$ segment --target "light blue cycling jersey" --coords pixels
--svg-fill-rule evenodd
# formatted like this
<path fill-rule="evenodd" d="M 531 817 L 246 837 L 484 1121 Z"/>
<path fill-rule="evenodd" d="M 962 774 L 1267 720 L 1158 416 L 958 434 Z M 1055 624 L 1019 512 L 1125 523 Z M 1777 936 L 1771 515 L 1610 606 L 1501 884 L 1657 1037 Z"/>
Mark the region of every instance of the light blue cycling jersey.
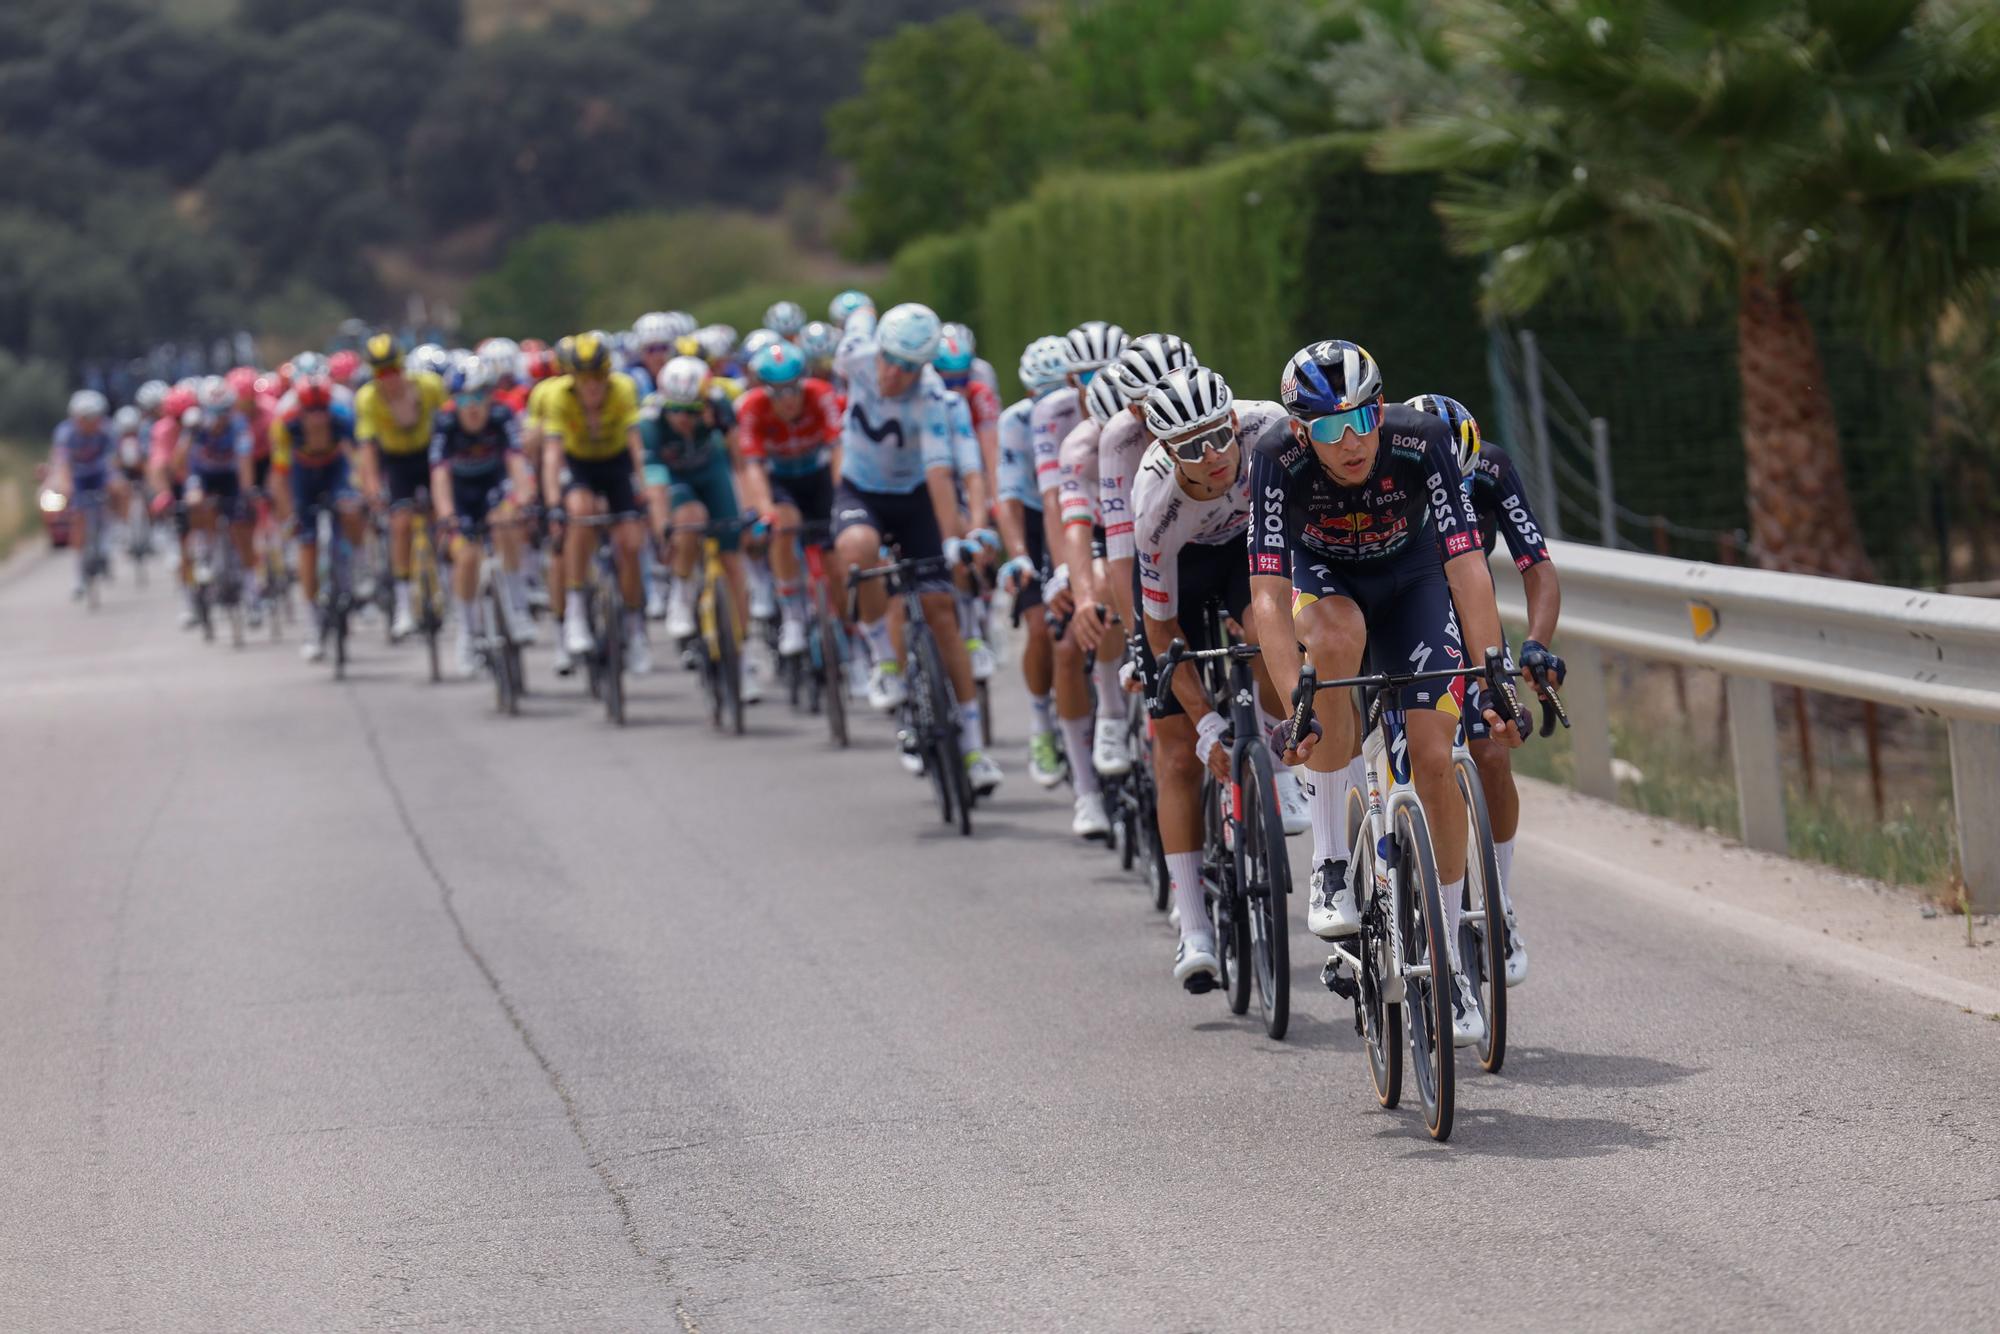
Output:
<path fill-rule="evenodd" d="M 52 439 L 52 454 L 60 465 L 65 461 L 74 479 L 95 479 L 108 474 L 116 449 L 113 437 L 101 422 L 98 431 L 87 433 L 78 428 L 73 421 L 65 420 L 56 427 Z"/>
<path fill-rule="evenodd" d="M 961 478 L 981 473 L 984 469 L 984 461 L 978 437 L 974 428 L 970 407 L 963 395 L 947 390 L 952 444 L 957 474 Z"/>
<path fill-rule="evenodd" d="M 916 386 L 902 398 L 888 399 L 879 391 L 874 315 L 864 310 L 850 317 L 835 359 L 835 371 L 846 378 L 848 394 L 841 444 L 841 475 L 843 483 L 863 491 L 890 494 L 909 494 L 923 487 L 928 470 L 941 467 L 956 473 L 948 393 L 933 367 L 922 367 Z"/>
<path fill-rule="evenodd" d="M 1035 399 L 1025 398 L 1003 409 L 998 426 L 998 467 L 996 486 L 999 500 L 1016 500 L 1038 514 L 1043 508 L 1042 495 L 1036 483 L 1032 431 L 1030 419 Z"/>

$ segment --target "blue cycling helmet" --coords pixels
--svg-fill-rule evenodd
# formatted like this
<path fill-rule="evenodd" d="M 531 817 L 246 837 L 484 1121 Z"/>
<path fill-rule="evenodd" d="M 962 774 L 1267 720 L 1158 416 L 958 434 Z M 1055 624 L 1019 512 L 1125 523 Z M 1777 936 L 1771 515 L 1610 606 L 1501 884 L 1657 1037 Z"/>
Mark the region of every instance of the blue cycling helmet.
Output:
<path fill-rule="evenodd" d="M 832 323 L 837 327 L 843 326 L 850 315 L 860 308 L 873 306 L 873 299 L 859 290 L 850 289 L 839 294 L 832 299 L 829 305 L 829 316 Z"/>
<path fill-rule="evenodd" d="M 1306 420 L 1348 410 L 1376 400 L 1383 393 L 1381 373 L 1372 357 L 1359 344 L 1343 340 L 1324 340 L 1300 349 L 1286 366 L 1280 383 L 1281 401 L 1292 418 Z"/>
<path fill-rule="evenodd" d="M 831 361 L 838 347 L 840 336 L 839 331 L 823 321 L 812 321 L 806 324 L 795 341 L 803 355 L 810 361 Z"/>
<path fill-rule="evenodd" d="M 1407 406 L 1442 419 L 1451 432 L 1458 466 L 1462 480 L 1469 486 L 1482 444 L 1480 429 L 1476 419 L 1463 404 L 1447 396 L 1431 394 L 1418 396 L 1407 400 Z"/>
<path fill-rule="evenodd" d="M 806 375 L 806 364 L 802 353 L 791 343 L 782 339 L 765 344 L 750 358 L 749 371 L 766 386 L 788 385 L 798 382 Z"/>
<path fill-rule="evenodd" d="M 970 374 L 974 360 L 974 348 L 962 326 L 948 323 L 943 326 L 938 350 L 932 364 L 942 375 L 957 376 Z"/>
<path fill-rule="evenodd" d="M 876 329 L 877 348 L 882 355 L 915 366 L 928 365 L 938 354 L 941 341 L 941 323 L 930 308 L 919 303 L 903 303 L 890 309 L 880 320 Z"/>

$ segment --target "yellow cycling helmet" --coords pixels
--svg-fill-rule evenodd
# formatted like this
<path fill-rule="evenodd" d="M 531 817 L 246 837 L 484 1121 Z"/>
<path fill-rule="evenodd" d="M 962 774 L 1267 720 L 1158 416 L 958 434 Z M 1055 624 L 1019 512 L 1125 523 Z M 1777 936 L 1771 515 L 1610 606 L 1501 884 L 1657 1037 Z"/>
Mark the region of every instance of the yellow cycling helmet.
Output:
<path fill-rule="evenodd" d="M 576 335 L 565 335 L 557 340 L 552 350 L 558 374 L 570 375 L 576 370 L 575 353 Z"/>
<path fill-rule="evenodd" d="M 396 336 L 386 331 L 370 335 L 364 346 L 365 357 L 371 369 L 377 374 L 401 370 L 403 366 L 403 354 Z"/>
<path fill-rule="evenodd" d="M 576 335 L 572 347 L 573 374 L 595 378 L 601 378 L 609 374 L 612 367 L 611 350 L 607 339 L 595 331 Z"/>

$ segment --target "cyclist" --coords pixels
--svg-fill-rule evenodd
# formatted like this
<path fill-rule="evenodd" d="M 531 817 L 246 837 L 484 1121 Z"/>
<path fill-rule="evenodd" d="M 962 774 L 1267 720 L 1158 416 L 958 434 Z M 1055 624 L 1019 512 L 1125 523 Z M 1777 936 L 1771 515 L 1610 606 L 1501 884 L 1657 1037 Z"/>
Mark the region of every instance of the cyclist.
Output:
<path fill-rule="evenodd" d="M 750 371 L 759 384 L 738 400 L 739 443 L 746 499 L 752 508 L 772 518 L 779 529 L 795 529 L 802 523 L 831 521 L 841 418 L 839 402 L 828 382 L 810 375 L 805 357 L 792 344 L 782 342 L 767 347 L 752 358 Z M 788 657 L 805 651 L 807 611 L 799 544 L 795 532 L 770 546 L 770 559 L 780 606 L 778 654 Z M 844 602 L 844 594 L 835 586 L 835 606 Z"/>
<path fill-rule="evenodd" d="M 870 306 L 851 313 L 835 363 L 850 387 L 841 446 L 842 471 L 835 500 L 836 558 L 843 571 L 876 564 L 885 541 L 895 541 L 905 559 L 939 558 L 944 554 L 943 538 L 960 536 L 948 394 L 932 367 L 942 332 L 936 315 L 926 306 L 907 302 L 878 317 Z M 925 580 L 920 598 L 957 701 L 968 777 L 975 794 L 986 796 L 1002 784 L 1002 771 L 981 748 L 981 714 L 948 579 Z M 873 580 L 860 590 L 861 631 L 875 661 L 869 685 L 870 704 L 886 713 L 900 706 L 905 694 L 899 650 L 890 632 L 885 589 Z"/>
<path fill-rule="evenodd" d="M 482 340 L 475 349 L 475 353 L 495 378 L 494 400 L 505 405 L 518 419 L 525 411 L 526 399 L 531 387 L 525 368 L 526 355 L 522 345 L 509 338 L 496 337 Z"/>
<path fill-rule="evenodd" d="M 66 419 L 55 428 L 51 442 L 50 487 L 63 495 L 76 510 L 83 498 L 103 499 L 112 512 L 122 514 L 131 494 L 124 478 L 114 467 L 118 457 L 117 443 L 106 421 L 109 406 L 102 392 L 85 388 L 74 393 L 69 400 Z M 74 597 L 81 601 L 86 591 L 84 564 L 94 550 L 106 549 L 108 537 L 100 531 L 94 546 L 89 534 L 78 531 L 76 542 L 79 557 Z M 101 511 L 95 521 L 101 525 L 106 521 Z"/>
<path fill-rule="evenodd" d="M 291 507 L 295 520 L 300 582 L 306 601 L 319 619 L 318 632 L 302 645 L 301 654 L 309 662 L 323 659 L 327 625 L 319 600 L 318 531 L 320 513 L 325 512 L 342 527 L 350 544 L 358 546 L 363 536 L 363 515 L 352 482 L 354 427 L 351 412 L 336 402 L 333 384 L 329 376 L 318 374 L 296 378 L 290 397 L 291 406 L 274 420 L 269 431 L 274 454 L 286 460 L 291 481 Z"/>
<path fill-rule="evenodd" d="M 159 520 L 171 509 L 175 518 L 179 580 L 184 600 L 179 622 L 181 629 L 190 629 L 200 621 L 196 608 L 189 526 L 185 506 L 177 504 L 187 477 L 185 457 L 179 450 L 183 418 L 189 409 L 197 406 L 194 391 L 174 386 L 164 395 L 152 426 L 146 472 L 154 519 Z"/>
<path fill-rule="evenodd" d="M 1132 489 L 1138 602 L 1143 619 L 1142 670 L 1150 691 L 1156 689 L 1157 659 L 1176 638 L 1197 651 L 1222 647 L 1214 633 L 1211 605 L 1241 627 L 1246 642 L 1259 642 L 1258 627 L 1248 622 L 1250 565 L 1243 545 L 1251 514 L 1251 477 L 1245 454 L 1269 438 L 1286 436 L 1286 413 L 1276 402 L 1236 400 L 1224 379 L 1211 369 L 1193 366 L 1173 370 L 1152 387 L 1145 400 L 1149 429 L 1158 441 L 1145 453 Z M 1217 971 L 1213 929 L 1206 912 L 1200 875 L 1202 837 L 1201 790 L 1204 767 L 1221 783 L 1229 783 L 1226 716 L 1213 708 L 1195 671 L 1176 672 L 1169 697 L 1152 705 L 1160 835 L 1178 913 L 1180 937 L 1173 976 L 1192 992 L 1212 988 Z M 1257 666 L 1258 709 L 1267 734 L 1281 727 L 1283 707 L 1266 671 Z"/>
<path fill-rule="evenodd" d="M 187 468 L 188 480 L 185 498 L 190 510 L 190 525 L 195 532 L 212 535 L 219 515 L 227 516 L 232 541 L 245 571 L 253 569 L 252 532 L 242 501 L 252 484 L 252 451 L 247 424 L 234 410 L 235 394 L 222 376 L 204 378 L 196 394 L 196 404 L 183 412 L 175 461 Z M 207 559 L 214 559 L 214 547 L 209 548 Z"/>
<path fill-rule="evenodd" d="M 857 311 L 863 309 L 874 310 L 874 300 L 867 294 L 855 289 L 849 289 L 836 295 L 829 301 L 829 321 L 836 330 L 844 333 L 849 318 Z"/>
<path fill-rule="evenodd" d="M 429 479 L 428 452 L 435 419 L 447 394 L 441 377 L 429 370 L 406 370 L 404 356 L 394 334 L 384 332 L 372 335 L 364 346 L 372 379 L 355 394 L 356 436 L 364 455 L 364 489 L 373 503 L 389 505 L 391 574 L 395 584 L 391 637 L 399 640 L 416 629 L 410 599 L 412 534 L 419 493 L 427 490 Z"/>
<path fill-rule="evenodd" d="M 648 312 L 635 321 L 632 331 L 632 342 L 638 359 L 627 371 L 642 399 L 656 391 L 659 373 L 674 355 L 677 338 L 675 323 L 666 312 Z"/>
<path fill-rule="evenodd" d="M 948 335 L 941 338 L 939 351 L 932 364 L 947 387 L 959 496 L 967 534 L 963 548 L 947 541 L 947 554 L 955 564 L 967 557 L 978 559 L 984 568 L 991 568 L 988 558 L 1002 550 L 1001 538 L 991 525 L 990 478 L 997 465 L 998 398 L 983 385 L 970 379 L 971 355 L 964 345 Z M 984 635 L 984 609 L 970 591 L 969 575 L 957 575 L 961 625 L 975 682 L 989 680 L 998 666 Z"/>
<path fill-rule="evenodd" d="M 705 539 L 698 526 L 711 522 L 727 523 L 741 517 L 730 444 L 737 420 L 730 400 L 711 391 L 709 366 L 699 358 L 686 357 L 671 360 L 662 371 L 660 391 L 645 405 L 638 428 L 642 444 L 646 492 L 653 523 L 667 541 L 674 584 L 667 612 L 667 634 L 672 640 L 685 640 L 696 633 L 697 570 Z M 748 628 L 748 589 L 739 528 L 717 534 L 728 590 L 740 633 Z M 747 704 L 761 699 L 761 689 L 746 652 L 740 662 L 741 697 Z"/>
<path fill-rule="evenodd" d="M 1400 404 L 1385 407 L 1380 370 L 1367 352 L 1352 341 L 1326 340 L 1302 348 L 1286 366 L 1281 385 L 1290 430 L 1271 433 L 1252 449 L 1251 483 L 1257 510 L 1249 537 L 1257 619 L 1272 678 L 1283 692 L 1296 686 L 1300 644 L 1322 678 L 1353 676 L 1367 657 L 1387 668 L 1429 669 L 1465 664 L 1461 623 L 1476 646 L 1501 644 L 1501 627 L 1471 505 L 1462 488 L 1452 442 L 1443 421 Z M 1442 887 L 1447 948 L 1454 974 L 1454 1042 L 1470 1046 L 1485 1034 L 1477 994 L 1459 969 L 1458 926 L 1466 863 L 1466 819 L 1452 777 L 1451 748 L 1463 702 L 1463 677 L 1446 688 L 1423 682 L 1402 691 L 1411 774 L 1427 818 Z M 1301 740 L 1297 753 L 1313 776 L 1309 797 L 1314 847 L 1308 929 L 1327 939 L 1359 931 L 1359 904 L 1344 861 L 1346 788 L 1356 777 L 1349 763 L 1359 753 L 1358 719 L 1348 700 L 1324 691 L 1315 702 L 1316 735 Z M 1522 734 L 1486 709 L 1485 719 L 1500 744 L 1519 745 Z"/>
<path fill-rule="evenodd" d="M 1553 637 L 1560 611 L 1560 590 L 1556 572 L 1515 462 L 1502 447 L 1482 440 L 1478 422 L 1460 402 L 1442 395 L 1421 395 L 1406 405 L 1442 419 L 1451 433 L 1457 461 L 1470 493 L 1484 551 L 1489 554 L 1503 535 L 1523 582 L 1529 621 L 1518 664 L 1540 692 L 1546 681 L 1561 686 L 1567 665 L 1546 647 Z M 1488 737 L 1482 719 L 1468 720 L 1469 746 L 1480 774 L 1494 840 L 1503 905 L 1508 925 L 1505 973 L 1508 986 L 1519 985 L 1527 976 L 1527 952 L 1508 888 L 1519 818 L 1519 799 L 1511 767 L 1511 751 Z"/>
<path fill-rule="evenodd" d="M 452 532 L 460 520 L 476 526 L 493 519 L 513 520 L 521 502 L 534 494 L 532 473 L 518 447 L 517 418 L 498 397 L 497 378 L 485 362 L 476 358 L 454 373 L 452 403 L 437 414 L 429 455 L 432 494 L 436 499 L 440 532 Z M 452 533 L 452 580 L 458 615 L 455 667 L 463 677 L 479 669 L 474 644 L 480 613 L 476 605 L 481 559 L 467 532 Z M 493 541 L 501 556 L 503 593 L 508 600 L 510 627 L 517 642 L 533 643 L 533 630 L 521 568 L 524 536 L 519 527 L 507 522 L 493 530 Z"/>
<path fill-rule="evenodd" d="M 1038 785 L 1049 789 L 1062 781 L 1062 767 L 1051 700 L 1055 672 L 1053 637 L 1043 606 L 1042 585 L 1048 564 L 1042 496 L 1036 484 L 1030 419 L 1035 402 L 1064 385 L 1062 339 L 1047 335 L 1029 344 L 1019 361 L 1018 378 L 1029 395 L 1004 409 L 998 426 L 999 458 L 996 479 L 996 518 L 1009 558 L 997 575 L 1001 589 L 1013 597 L 1015 620 L 1026 624 L 1021 663 L 1034 717 L 1029 750 L 1030 775 Z"/>
<path fill-rule="evenodd" d="M 618 517 L 612 533 L 618 581 L 625 615 L 626 667 L 637 676 L 651 671 L 651 658 L 645 635 L 640 559 L 646 536 L 635 484 L 643 470 L 637 393 L 630 377 L 611 371 L 609 344 L 594 333 L 575 337 L 570 349 L 571 373 L 551 382 L 541 424 L 548 445 L 543 451 L 543 493 L 560 496 L 572 521 L 605 512 Z M 551 605 L 565 627 L 557 645 L 557 669 L 567 674 L 575 656 L 595 650 L 585 601 L 597 533 L 581 523 L 569 522 L 562 537 L 562 578 L 551 580 Z M 579 595 L 567 599 L 562 588 Z"/>

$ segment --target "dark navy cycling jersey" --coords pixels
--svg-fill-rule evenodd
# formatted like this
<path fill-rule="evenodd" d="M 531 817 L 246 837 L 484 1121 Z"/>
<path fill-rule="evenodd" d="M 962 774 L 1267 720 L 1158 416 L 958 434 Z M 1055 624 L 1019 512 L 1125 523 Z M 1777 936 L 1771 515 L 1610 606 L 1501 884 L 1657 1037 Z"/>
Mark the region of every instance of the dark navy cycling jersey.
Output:
<path fill-rule="evenodd" d="M 1503 534 L 1518 570 L 1524 571 L 1549 559 L 1546 542 L 1527 497 L 1526 490 L 1516 464 L 1505 450 L 1487 441 L 1474 462 L 1471 495 L 1483 549 L 1490 554 Z"/>
<path fill-rule="evenodd" d="M 1310 560 L 1356 565 L 1383 562 L 1410 551 L 1428 532 L 1445 561 L 1474 549 L 1478 539 L 1477 517 L 1461 483 L 1448 428 L 1439 418 L 1397 403 L 1385 406 L 1374 468 L 1361 484 L 1347 487 L 1336 481 L 1318 459 L 1311 445 L 1297 440 L 1289 431 L 1269 432 L 1255 442 L 1251 452 L 1252 525 L 1249 532 L 1251 573 L 1259 575 L 1291 574 L 1295 551 Z"/>
<path fill-rule="evenodd" d="M 465 426 L 456 409 L 446 408 L 436 415 L 429 455 L 430 466 L 449 464 L 454 477 L 476 478 L 493 476 L 503 469 L 507 455 L 517 447 L 517 421 L 511 409 L 496 401 L 489 408 L 487 421 L 479 431 L 472 431 Z"/>

